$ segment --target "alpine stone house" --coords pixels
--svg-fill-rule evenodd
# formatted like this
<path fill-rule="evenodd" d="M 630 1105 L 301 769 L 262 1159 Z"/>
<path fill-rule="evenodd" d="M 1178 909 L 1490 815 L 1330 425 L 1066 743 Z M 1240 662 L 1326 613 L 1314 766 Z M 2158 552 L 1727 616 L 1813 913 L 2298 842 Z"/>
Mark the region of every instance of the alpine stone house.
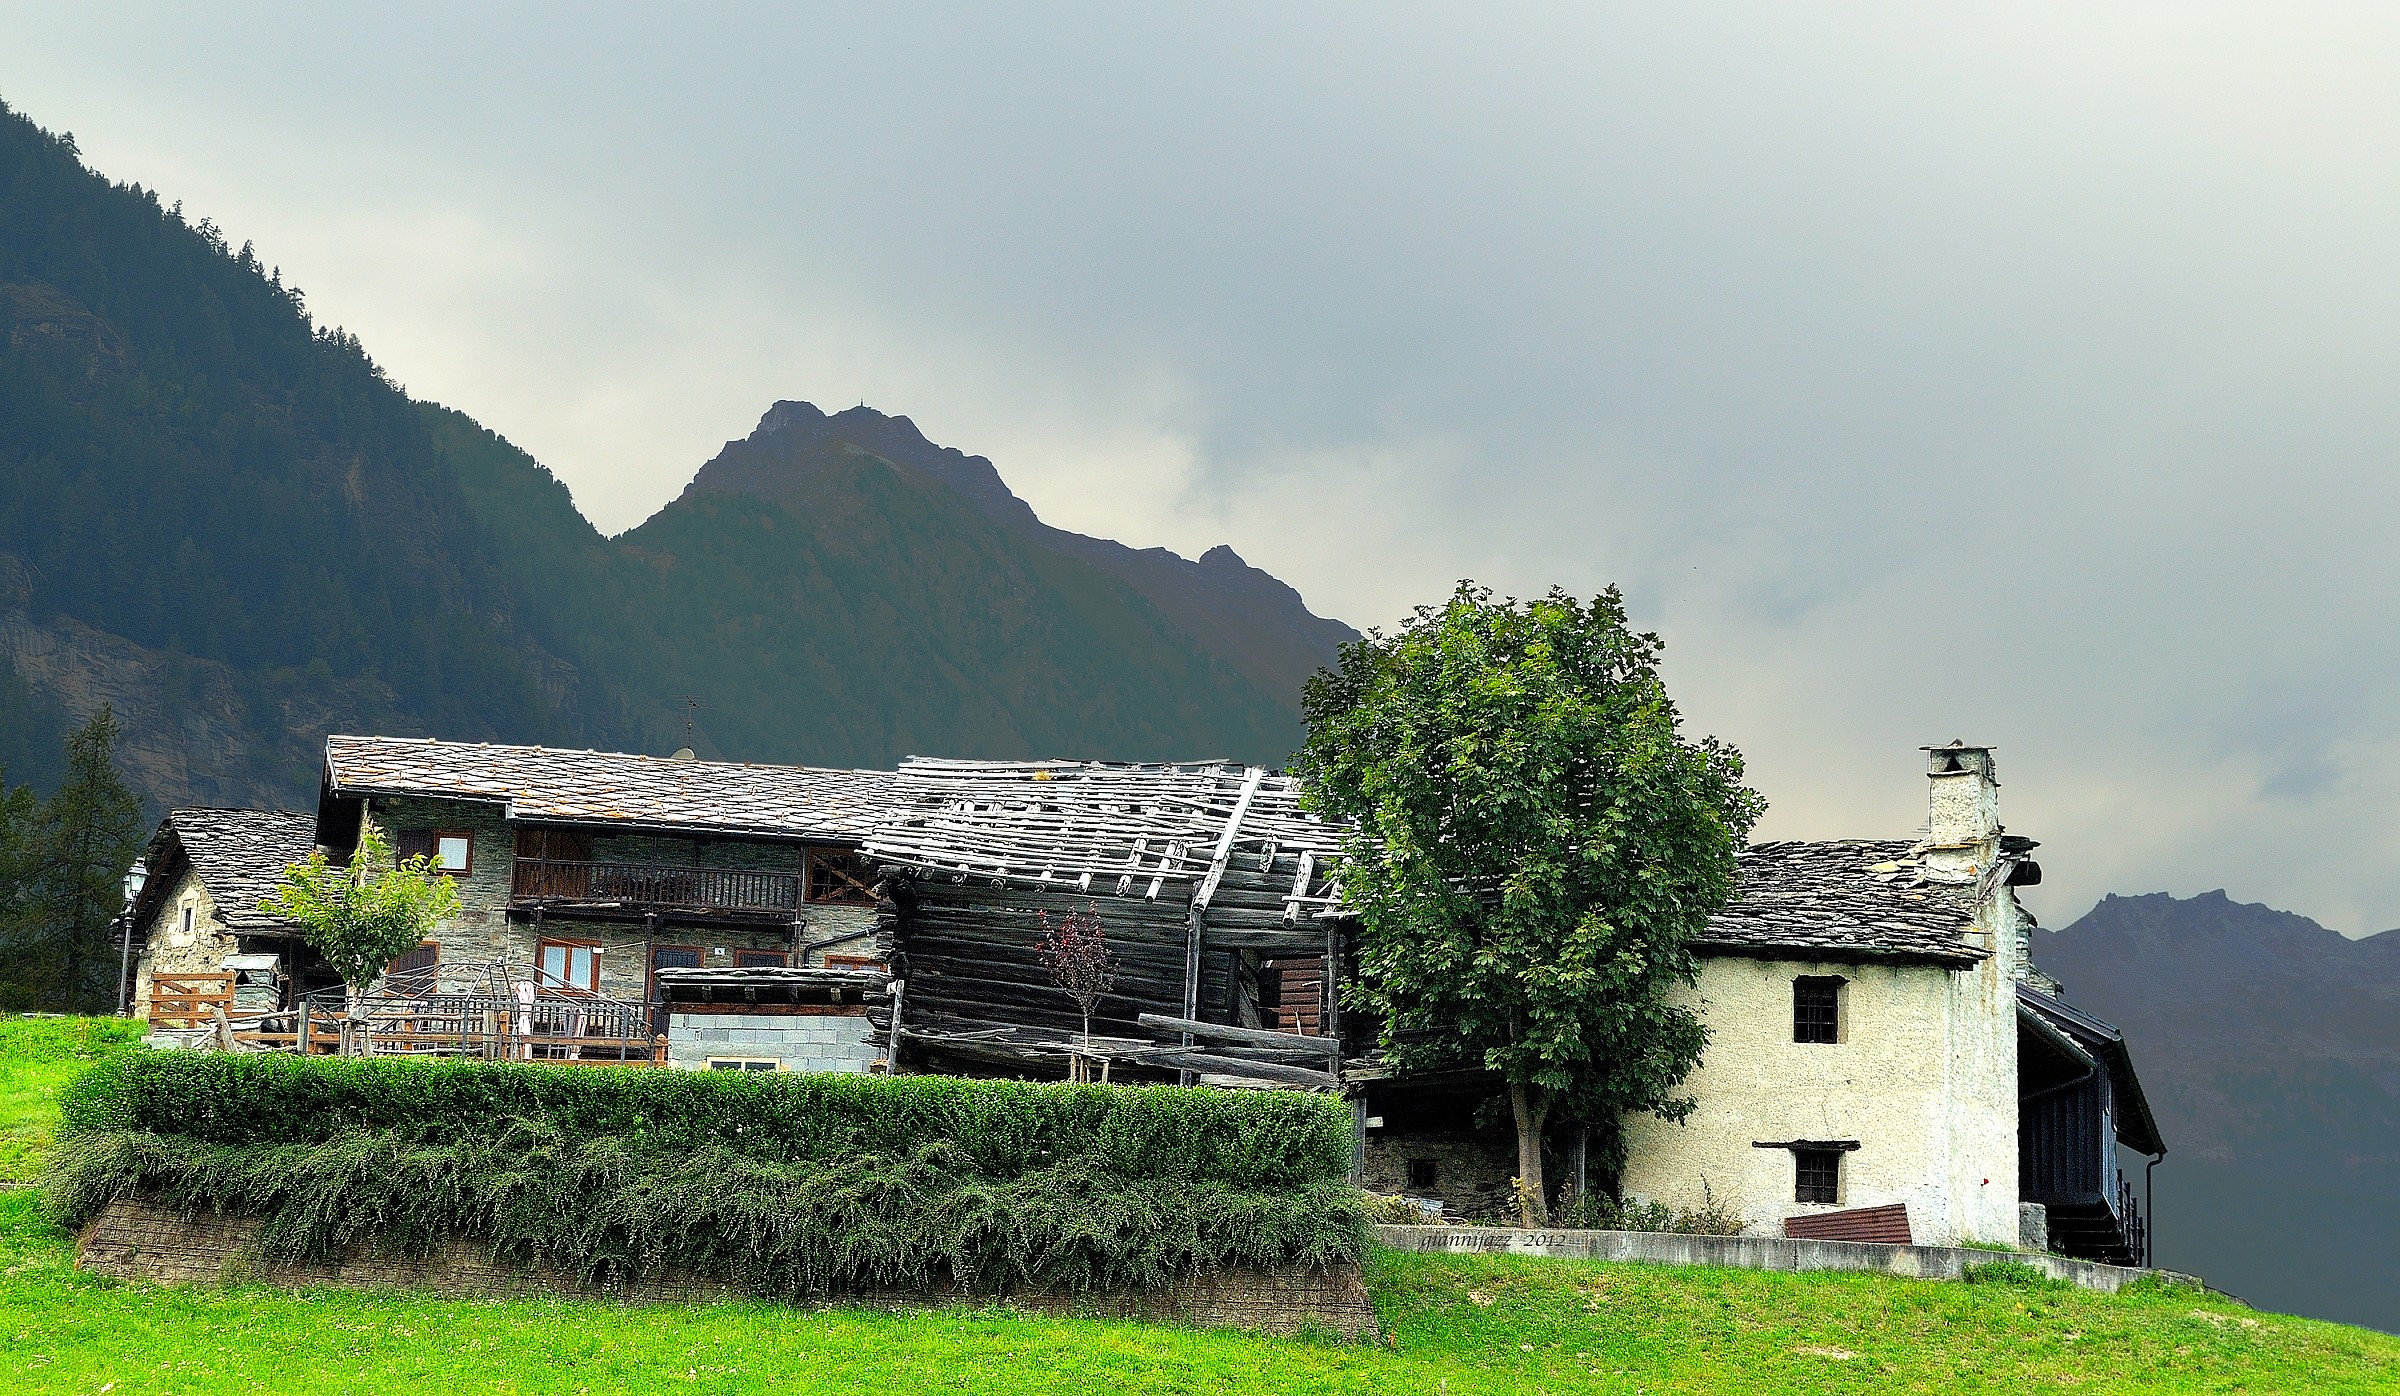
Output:
<path fill-rule="evenodd" d="M 1341 986 L 1356 970 L 1354 922 L 1339 896 L 1343 828 L 1305 812 L 1291 777 L 1227 763 L 909 760 L 895 771 L 827 770 L 414 739 L 338 736 L 328 740 L 320 807 L 306 835 L 341 856 L 370 822 L 459 882 L 462 912 L 385 974 L 374 1008 L 402 1048 L 710 1069 L 942 1072 L 1327 1091 L 1353 1105 L 1361 1183 L 1460 1215 L 1496 1215 L 1511 1206 L 1515 1149 L 1486 1072 L 1397 1077 L 1380 1060 L 1376 1024 L 1345 1010 Z M 2032 843 L 2002 830 L 1992 751 L 1958 744 L 1926 749 L 1930 816 L 1922 838 L 1761 843 L 1741 854 L 1737 893 L 1694 944 L 1700 973 L 1689 992 L 1712 1037 L 1688 1088 L 1699 1104 L 1686 1123 L 1628 1118 L 1622 1174 L 1592 1184 L 1675 1207 L 1732 1206 L 1754 1232 L 1928 1242 L 2043 1240 L 2072 1254 L 2141 1262 L 2147 1239 L 2118 1151 L 2164 1154 L 2121 1034 L 2067 1002 L 2028 962 L 2020 888 L 2040 879 Z M 1037 949 L 1047 929 L 1080 908 L 1098 912 L 1119 970 L 1087 1033 Z M 263 927 L 237 948 L 271 947 L 286 1016 L 331 978 L 298 944 Z M 146 900 L 144 965 L 163 964 L 162 898 Z M 256 871 L 219 894 L 255 906 Z M 1561 1139 L 1561 1177 L 1582 1153 Z"/>

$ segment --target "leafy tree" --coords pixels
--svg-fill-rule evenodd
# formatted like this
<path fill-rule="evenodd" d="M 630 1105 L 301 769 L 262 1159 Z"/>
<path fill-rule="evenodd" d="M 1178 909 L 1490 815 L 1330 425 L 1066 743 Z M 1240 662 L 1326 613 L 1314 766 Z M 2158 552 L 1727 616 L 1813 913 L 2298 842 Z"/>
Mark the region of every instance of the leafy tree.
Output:
<path fill-rule="evenodd" d="M 457 915 L 461 903 L 451 879 L 435 871 L 427 854 L 394 862 L 386 836 L 369 821 L 347 866 L 333 864 L 322 848 L 312 850 L 306 860 L 289 866 L 274 891 L 261 901 L 261 909 L 288 919 L 301 927 L 302 938 L 344 979 L 351 1015 L 359 1015 L 366 990 L 393 960 L 420 945 L 443 919 Z"/>
<path fill-rule="evenodd" d="M 113 1009 L 117 959 L 111 927 L 123 907 L 124 877 L 141 844 L 142 805 L 117 772 L 113 757 L 123 729 L 106 705 L 66 739 L 65 777 L 18 840 L 17 870 L 22 916 L 13 940 L 20 983 L 34 1002 L 69 1012 L 98 1012 Z M 25 799 L 17 796 L 12 823 L 25 830 Z"/>
<path fill-rule="evenodd" d="M 1095 906 L 1088 901 L 1082 911 L 1068 911 L 1054 928 L 1046 911 L 1039 915 L 1043 933 L 1035 948 L 1053 983 L 1069 995 L 1080 1011 L 1085 1048 L 1089 1049 L 1091 1020 L 1101 999 L 1113 988 L 1117 977 L 1117 965 Z M 1081 1080 L 1088 1068 L 1080 1057 L 1074 1062 L 1074 1077 Z"/>
<path fill-rule="evenodd" d="M 1621 596 L 1613 587 L 1586 606 L 1559 589 L 1525 604 L 1464 582 L 1444 606 L 1419 608 L 1395 635 L 1372 632 L 1306 688 L 1307 743 L 1295 761 L 1315 808 L 1361 826 L 1342 870 L 1343 898 L 1361 914 L 1360 966 L 1351 1001 L 1381 1019 L 1384 1050 L 1402 1071 L 1480 1063 L 1504 1078 L 1518 1138 L 1521 1210 L 1528 1225 L 1547 1218 L 1541 1141 L 1547 1124 L 1568 1119 L 1607 1126 L 1629 1112 L 1684 1119 L 1693 1101 L 1676 1093 L 1707 1040 L 1703 1024 L 1670 993 L 1696 976 L 1686 942 L 1733 891 L 1736 853 L 1765 804 L 1743 784 L 1740 754 L 1715 740 L 1686 740 L 1657 668 L 1663 642 L 1629 629 Z"/>

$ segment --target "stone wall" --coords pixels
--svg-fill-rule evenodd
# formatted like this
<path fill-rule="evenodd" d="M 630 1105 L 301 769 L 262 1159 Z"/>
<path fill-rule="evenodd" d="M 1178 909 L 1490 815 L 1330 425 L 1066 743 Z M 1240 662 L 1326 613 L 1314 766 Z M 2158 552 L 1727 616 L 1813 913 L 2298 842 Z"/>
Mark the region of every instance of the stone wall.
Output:
<path fill-rule="evenodd" d="M 431 938 L 441 947 L 437 983 L 443 992 L 475 993 L 487 988 L 481 975 L 467 972 L 503 959 L 530 974 L 532 941 L 516 936 L 506 912 L 511 896 L 514 859 L 514 830 L 497 807 L 481 802 L 388 797 L 372 800 L 366 814 L 388 837 L 401 831 L 464 830 L 472 836 L 470 871 L 454 881 L 461 903 L 460 914 L 437 927 Z"/>
<path fill-rule="evenodd" d="M 2199 1286 L 2198 1278 L 2174 1272 L 2114 1266 L 2040 1253 L 2003 1253 L 1970 1248 L 1756 1237 L 1729 1237 L 1585 1230 L 1516 1230 L 1490 1227 L 1380 1226 L 1374 1228 L 1379 1243 L 1400 1250 L 1443 1253 L 1505 1253 L 1557 1258 L 1797 1272 L 1818 1271 L 1874 1272 L 1909 1278 L 1961 1280 L 1969 1267 L 2003 1261 L 2025 1264 L 2052 1278 L 2089 1289 L 2113 1292 L 2146 1277 Z"/>
<path fill-rule="evenodd" d="M 257 1218 L 186 1214 L 140 1198 L 114 1201 L 85 1228 L 79 1242 L 78 1267 L 95 1274 L 166 1283 L 262 1283 L 286 1287 L 327 1285 L 363 1289 L 416 1291 L 463 1298 L 553 1297 L 610 1298 L 633 1303 L 701 1302 L 744 1297 L 727 1284 L 689 1275 L 673 1275 L 606 1290 L 590 1288 L 555 1270 L 496 1262 L 482 1245 L 456 1238 L 421 1261 L 363 1250 L 335 1263 L 270 1265 L 257 1258 Z M 1313 1330 L 1371 1342 L 1380 1335 L 1369 1297 L 1356 1267 L 1292 1268 L 1271 1271 L 1237 1268 L 1202 1273 L 1161 1291 L 985 1294 L 876 1290 L 834 1296 L 831 1303 L 882 1308 L 1004 1305 L 1032 1312 L 1187 1323 L 1285 1334 Z"/>
<path fill-rule="evenodd" d="M 1437 1201 L 1443 1205 L 1445 1215 L 1481 1219 L 1513 1215 L 1516 1208 L 1515 1188 L 1516 1160 L 1514 1137 L 1500 1130 L 1489 1133 L 1399 1132 L 1372 1127 L 1367 1131 L 1362 1186 L 1371 1192 Z M 1435 1179 L 1430 1187 L 1410 1183 L 1411 1161 L 1432 1163 Z"/>
<path fill-rule="evenodd" d="M 153 923 L 143 929 L 144 947 L 136 959 L 131 994 L 131 1013 L 148 1019 L 152 979 L 155 974 L 219 974 L 224 958 L 238 951 L 238 939 L 223 924 L 213 900 L 198 874 L 187 866 L 171 892 L 161 901 L 159 914 Z M 193 912 L 193 932 L 187 936 L 182 930 L 183 911 L 188 906 Z"/>
<path fill-rule="evenodd" d="M 532 978 L 540 940 L 574 941 L 599 947 L 599 994 L 610 999 L 645 1000 L 650 996 L 650 952 L 653 945 L 696 948 L 707 967 L 732 967 L 737 950 L 789 950 L 789 927 L 694 927 L 662 914 L 654 931 L 642 921 L 607 921 L 548 914 L 538 929 L 526 918 L 510 918 L 516 830 L 498 807 L 485 802 L 411 797 L 380 797 L 371 802 L 368 814 L 384 831 L 465 830 L 473 840 L 470 872 L 457 880 L 462 911 L 437 928 L 432 938 L 441 946 L 440 989 L 468 994 L 486 988 L 480 970 L 498 961 L 517 978 Z M 594 859 L 797 872 L 804 854 L 799 846 L 784 843 L 601 832 L 594 839 Z M 812 904 L 801 909 L 802 939 L 816 940 L 877 927 L 874 908 Z M 871 938 L 834 947 L 834 954 L 877 954 L 879 945 Z M 822 964 L 822 951 L 810 963 Z"/>
<path fill-rule="evenodd" d="M 709 1058 L 775 1059 L 780 1070 L 799 1072 L 866 1072 L 882 1060 L 882 1051 L 863 1008 L 817 1008 L 812 1005 L 762 1005 L 744 1012 L 734 1005 L 707 1005 L 705 1012 L 672 1011 L 668 1029 L 668 1066 L 687 1069 L 707 1069 Z"/>

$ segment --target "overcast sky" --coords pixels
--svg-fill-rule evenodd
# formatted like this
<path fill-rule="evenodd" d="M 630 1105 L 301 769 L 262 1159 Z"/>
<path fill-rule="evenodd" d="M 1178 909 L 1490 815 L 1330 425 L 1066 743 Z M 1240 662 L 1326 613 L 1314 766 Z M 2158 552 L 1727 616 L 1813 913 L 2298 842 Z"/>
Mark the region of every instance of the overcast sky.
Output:
<path fill-rule="evenodd" d="M 133 7 L 0 3 L 0 93 L 117 179 L 142 181 L 247 240 L 415 393 L 460 407 L 551 465 L 605 530 L 635 525 L 778 397 L 907 413 L 937 440 L 984 454 L 1050 522 L 1189 555 L 1223 541 L 1354 625 L 1386 624 L 1468 576 L 1517 593 L 1618 583 L 1669 643 L 1670 679 L 1693 726 L 1735 740 L 1773 804 L 1766 836 L 1903 835 L 1924 819 L 1919 745 L 1956 736 L 1999 745 L 2005 821 L 2047 844 L 2038 913 L 2063 925 L 2105 892 L 2230 890 L 2361 934 L 2400 924 L 2400 471 L 2400 10 L 2384 5 L 1399 6 L 808 7 L 597 12 L 586 6 Z"/>

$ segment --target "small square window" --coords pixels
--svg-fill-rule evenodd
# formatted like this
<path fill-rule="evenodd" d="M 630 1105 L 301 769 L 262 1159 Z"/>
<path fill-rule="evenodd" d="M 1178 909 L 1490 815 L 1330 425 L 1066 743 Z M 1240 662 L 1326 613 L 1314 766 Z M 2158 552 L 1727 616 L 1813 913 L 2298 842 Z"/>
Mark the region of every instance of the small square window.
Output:
<path fill-rule="evenodd" d="M 451 875 L 464 876 L 472 870 L 472 835 L 463 831 L 442 831 L 434 835 L 432 865 L 438 871 Z"/>
<path fill-rule="evenodd" d="M 1419 1158 L 1407 1160 L 1407 1185 L 1412 1189 L 1423 1191 L 1438 1187 L 1438 1163 L 1435 1159 Z"/>
<path fill-rule="evenodd" d="M 1839 1202 L 1841 1150 L 1826 1149 L 1797 1149 L 1793 1151 L 1796 1178 L 1795 1200 L 1800 1203 L 1829 1204 Z"/>
<path fill-rule="evenodd" d="M 1840 990 L 1844 981 L 1837 977 L 1802 976 L 1794 980 L 1793 1039 L 1796 1043 L 1837 1043 L 1840 1039 Z"/>

